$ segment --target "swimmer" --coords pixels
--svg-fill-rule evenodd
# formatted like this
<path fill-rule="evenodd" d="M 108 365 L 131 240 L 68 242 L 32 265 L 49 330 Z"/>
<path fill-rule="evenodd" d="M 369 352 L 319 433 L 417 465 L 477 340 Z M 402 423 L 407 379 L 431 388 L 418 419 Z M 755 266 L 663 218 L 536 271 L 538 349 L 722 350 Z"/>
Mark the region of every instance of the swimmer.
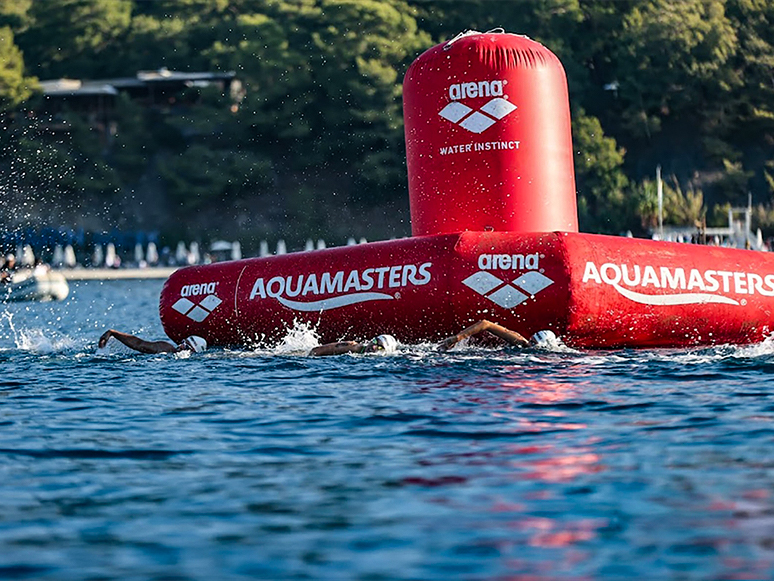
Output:
<path fill-rule="evenodd" d="M 507 328 L 487 320 L 480 320 L 459 333 L 444 340 L 438 346 L 438 351 L 447 351 L 461 341 L 465 339 L 483 332 L 489 333 L 507 342 L 509 345 L 521 347 L 536 346 L 546 345 L 557 341 L 556 335 L 551 330 L 538 331 L 528 340 L 520 334 Z"/>
<path fill-rule="evenodd" d="M 100 338 L 98 342 L 98 348 L 104 348 L 107 344 L 108 340 L 113 337 L 126 346 L 138 352 L 147 354 L 168 353 L 174 353 L 188 351 L 199 353 L 205 351 L 207 347 L 207 343 L 205 339 L 199 336 L 193 335 L 183 340 L 180 344 L 176 345 L 168 341 L 148 341 L 133 335 L 109 329 Z"/>
<path fill-rule="evenodd" d="M 312 356 L 319 356 L 336 355 L 348 353 L 355 353 L 359 354 L 370 353 L 390 353 L 396 351 L 397 347 L 397 340 L 391 335 L 383 334 L 369 341 L 365 342 L 345 341 L 326 344 L 313 348 L 308 354 Z"/>

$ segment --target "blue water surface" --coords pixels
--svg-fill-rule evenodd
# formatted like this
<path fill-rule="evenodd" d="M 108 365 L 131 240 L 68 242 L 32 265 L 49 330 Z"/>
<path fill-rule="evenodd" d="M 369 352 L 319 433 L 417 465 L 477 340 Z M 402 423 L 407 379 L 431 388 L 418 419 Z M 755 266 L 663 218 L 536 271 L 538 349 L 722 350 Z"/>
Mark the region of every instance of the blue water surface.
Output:
<path fill-rule="evenodd" d="M 312 332 L 295 329 L 279 347 L 247 351 L 213 349 L 201 355 L 138 355 L 115 347 L 106 354 L 97 353 L 96 340 L 108 326 L 159 340 L 158 299 L 162 281 L 72 282 L 70 298 L 62 303 L 19 303 L 0 306 L 0 579 L 147 580 L 289 579 L 358 580 L 771 579 L 774 575 L 774 402 L 770 378 L 774 367 L 774 344 L 671 350 L 594 352 L 494 349 L 462 346 L 444 355 L 430 345 L 404 346 L 396 355 L 311 358 L 302 353 L 316 343 Z"/>

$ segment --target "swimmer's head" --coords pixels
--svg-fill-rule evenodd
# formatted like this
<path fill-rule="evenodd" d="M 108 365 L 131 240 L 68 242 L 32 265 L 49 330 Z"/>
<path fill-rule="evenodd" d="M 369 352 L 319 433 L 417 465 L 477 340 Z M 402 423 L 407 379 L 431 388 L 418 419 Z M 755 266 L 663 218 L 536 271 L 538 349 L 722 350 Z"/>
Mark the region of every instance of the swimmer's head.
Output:
<path fill-rule="evenodd" d="M 538 347 L 546 347 L 558 344 L 558 339 L 554 332 L 550 330 L 542 330 L 535 333 L 530 339 L 530 345 Z"/>
<path fill-rule="evenodd" d="M 201 353 L 207 349 L 207 341 L 203 338 L 199 336 L 193 335 L 181 341 L 180 346 L 181 350 L 190 350 L 196 353 Z"/>
<path fill-rule="evenodd" d="M 398 343 L 396 339 L 391 335 L 387 334 L 383 334 L 376 337 L 372 339 L 371 343 L 374 347 L 374 351 L 383 351 L 386 353 L 391 353 L 396 351 Z"/>

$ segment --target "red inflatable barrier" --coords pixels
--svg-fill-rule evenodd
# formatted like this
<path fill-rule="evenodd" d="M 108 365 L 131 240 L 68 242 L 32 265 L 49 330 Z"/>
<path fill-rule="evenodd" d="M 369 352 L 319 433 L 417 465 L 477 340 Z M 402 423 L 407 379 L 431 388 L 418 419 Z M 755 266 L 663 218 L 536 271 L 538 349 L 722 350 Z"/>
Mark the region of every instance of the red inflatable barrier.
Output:
<path fill-rule="evenodd" d="M 561 64 L 550 51 L 526 38 L 504 34 L 469 34 L 428 50 L 410 68 L 403 86 L 413 238 L 180 269 L 169 278 L 161 292 L 160 313 L 165 332 L 177 342 L 194 333 L 214 345 L 241 345 L 281 339 L 296 322 L 314 325 L 323 341 L 366 338 L 389 332 L 404 342 L 438 339 L 455 333 L 482 317 L 529 335 L 541 329 L 552 329 L 569 344 L 580 347 L 673 346 L 761 341 L 770 334 L 774 299 L 774 256 L 759 252 L 582 234 L 577 231 L 567 86 Z"/>
<path fill-rule="evenodd" d="M 389 332 L 405 343 L 450 336 L 477 319 L 489 318 L 527 335 L 542 329 L 552 329 L 569 344 L 580 347 L 673 346 L 760 341 L 770 334 L 774 299 L 774 257 L 769 253 L 573 233 L 521 234 L 468 232 L 459 234 L 417 238 L 187 268 L 175 272 L 166 283 L 161 296 L 161 320 L 170 337 L 178 341 L 191 334 L 204 336 L 211 344 L 238 345 L 281 338 L 296 321 L 315 325 L 324 342 L 343 338 L 362 339 Z"/>

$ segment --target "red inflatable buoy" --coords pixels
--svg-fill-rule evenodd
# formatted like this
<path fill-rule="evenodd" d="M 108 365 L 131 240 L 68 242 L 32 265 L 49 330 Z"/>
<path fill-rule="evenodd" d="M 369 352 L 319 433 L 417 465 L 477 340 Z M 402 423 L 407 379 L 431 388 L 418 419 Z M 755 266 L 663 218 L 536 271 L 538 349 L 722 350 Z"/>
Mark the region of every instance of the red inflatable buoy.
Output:
<path fill-rule="evenodd" d="M 368 338 L 386 332 L 407 343 L 452 335 L 477 319 L 488 318 L 527 335 L 550 328 L 568 344 L 581 347 L 672 346 L 760 341 L 770 335 L 774 310 L 774 254 L 578 233 L 566 80 L 559 59 L 539 44 L 517 35 L 475 33 L 428 50 L 411 66 L 403 86 L 413 238 L 178 269 L 167 281 L 161 293 L 160 314 L 165 331 L 174 341 L 198 334 L 214 345 L 242 345 L 281 339 L 297 322 L 315 327 L 322 341 Z"/>
<path fill-rule="evenodd" d="M 426 51 L 409 68 L 403 84 L 405 129 L 412 227 L 413 236 L 460 232 L 465 230 L 521 232 L 578 231 L 570 113 L 566 77 L 559 59 L 542 45 L 523 36 L 501 33 L 468 33 Z"/>

